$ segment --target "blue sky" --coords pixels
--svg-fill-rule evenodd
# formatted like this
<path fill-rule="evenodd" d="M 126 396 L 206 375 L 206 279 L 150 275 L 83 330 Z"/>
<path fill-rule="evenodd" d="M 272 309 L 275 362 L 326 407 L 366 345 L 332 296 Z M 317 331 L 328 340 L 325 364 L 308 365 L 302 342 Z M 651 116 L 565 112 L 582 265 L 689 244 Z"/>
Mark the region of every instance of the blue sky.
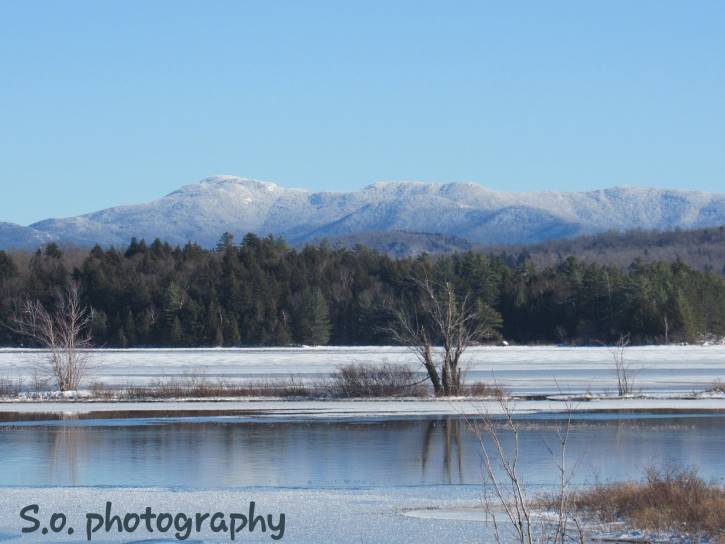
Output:
<path fill-rule="evenodd" d="M 212 174 L 237 174 L 315 190 L 351 190 L 378 180 L 473 181 L 501 190 L 580 190 L 617 185 L 643 185 L 725 191 L 725 1 L 439 1 L 161 1 L 5 1 L 0 4 L 0 220 L 25 224 L 48 217 L 73 215 L 117 204 L 147 201 Z"/>

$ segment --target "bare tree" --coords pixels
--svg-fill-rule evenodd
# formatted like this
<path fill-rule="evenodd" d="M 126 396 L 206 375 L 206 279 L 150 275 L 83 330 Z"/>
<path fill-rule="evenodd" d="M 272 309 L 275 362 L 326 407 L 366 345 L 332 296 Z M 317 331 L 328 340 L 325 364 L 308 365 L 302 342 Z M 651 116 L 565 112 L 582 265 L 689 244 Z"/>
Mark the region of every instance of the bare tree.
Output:
<path fill-rule="evenodd" d="M 39 365 L 39 371 L 55 380 L 60 391 L 69 391 L 76 390 L 89 369 L 89 354 L 87 350 L 92 347 L 90 328 L 92 317 L 92 311 L 81 304 L 78 285 L 72 285 L 64 290 L 59 290 L 56 294 L 54 308 L 49 310 L 41 302 L 28 300 L 15 313 L 9 326 L 15 333 L 26 337 L 46 350 L 44 362 Z"/>
<path fill-rule="evenodd" d="M 619 397 L 630 395 L 634 389 L 634 372 L 631 366 L 626 362 L 625 355 L 625 350 L 629 343 L 630 338 L 628 334 L 621 334 L 614 348 L 611 353 L 613 358 L 617 381 L 618 393 Z"/>
<path fill-rule="evenodd" d="M 462 356 L 469 346 L 494 335 L 497 320 L 489 308 L 477 307 L 468 295 L 461 299 L 457 295 L 451 282 L 435 283 L 428 278 L 422 279 L 413 278 L 420 295 L 416 311 L 409 313 L 402 309 L 395 310 L 395 322 L 391 330 L 394 339 L 412 350 L 423 365 L 433 386 L 436 397 L 460 394 L 463 379 L 462 370 L 460 366 Z M 439 341 L 441 350 L 434 348 Z"/>

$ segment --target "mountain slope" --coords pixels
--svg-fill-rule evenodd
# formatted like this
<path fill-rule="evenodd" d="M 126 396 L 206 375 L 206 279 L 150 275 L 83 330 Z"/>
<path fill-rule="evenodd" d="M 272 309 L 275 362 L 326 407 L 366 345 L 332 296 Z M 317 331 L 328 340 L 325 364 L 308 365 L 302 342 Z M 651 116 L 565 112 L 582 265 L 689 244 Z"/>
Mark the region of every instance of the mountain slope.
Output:
<path fill-rule="evenodd" d="M 418 256 L 423 253 L 436 254 L 447 254 L 477 249 L 474 244 L 466 240 L 449 235 L 430 233 L 420 233 L 400 231 L 385 231 L 354 234 L 348 236 L 330 237 L 325 240 L 333 247 L 337 247 L 352 249 L 359 245 L 397 258 Z M 321 243 L 323 239 L 313 239 L 306 243 L 316 244 Z"/>
<path fill-rule="evenodd" d="M 611 230 L 695 228 L 725 224 L 725 195 L 699 192 L 635 188 L 619 188 L 577 193 L 514 193 L 493 191 L 473 183 L 380 182 L 354 192 L 313 192 L 283 188 L 271 183 L 230 176 L 216 176 L 184 187 L 158 200 L 145 204 L 117 207 L 73 218 L 44 220 L 31 226 L 29 231 L 0 239 L 0 245 L 37 245 L 32 233 L 39 232 L 42 237 L 88 246 L 97 243 L 123 245 L 133 236 L 149 239 L 158 237 L 175 244 L 192 240 L 205 246 L 213 245 L 222 232 L 228 231 L 240 237 L 248 232 L 281 235 L 294 244 L 313 239 L 357 236 L 365 233 L 399 231 L 442 234 L 477 243 L 500 244 L 531 243 Z"/>
<path fill-rule="evenodd" d="M 35 248 L 55 240 L 55 236 L 50 233 L 10 223 L 0 222 L 0 249 L 20 249 Z"/>

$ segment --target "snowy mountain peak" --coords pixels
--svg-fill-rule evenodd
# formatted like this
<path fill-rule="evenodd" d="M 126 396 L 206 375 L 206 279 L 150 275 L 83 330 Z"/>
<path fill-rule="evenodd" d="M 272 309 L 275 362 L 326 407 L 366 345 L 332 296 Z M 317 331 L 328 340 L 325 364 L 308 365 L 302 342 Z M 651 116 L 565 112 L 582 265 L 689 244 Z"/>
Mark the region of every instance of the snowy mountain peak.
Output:
<path fill-rule="evenodd" d="M 179 190 L 172 192 L 169 196 L 176 194 L 191 193 L 198 193 L 202 191 L 208 191 L 212 192 L 220 189 L 229 188 L 242 188 L 254 191 L 259 191 L 274 192 L 282 189 L 274 183 L 254 179 L 228 175 L 218 175 L 206 178 L 196 183 L 183 186 Z"/>
<path fill-rule="evenodd" d="M 367 190 L 405 192 L 427 192 L 431 193 L 440 191 L 444 187 L 451 185 L 459 185 L 459 182 L 448 183 L 413 181 L 380 181 L 372 183 L 366 187 Z"/>
<path fill-rule="evenodd" d="M 219 174 L 188 185 L 158 200 L 140 205 L 116 207 L 73 218 L 44 220 L 29 227 L 7 226 L 0 230 L 0 247 L 32 247 L 42 241 L 55 240 L 89 246 L 97 243 L 123 245 L 132 237 L 149 239 L 160 238 L 179 245 L 191 240 L 206 246 L 213 246 L 222 232 L 231 232 L 239 239 L 248 232 L 279 235 L 294 243 L 326 237 L 333 238 L 388 232 L 435 233 L 479 243 L 526 243 L 609 230 L 699 228 L 725 224 L 725 194 L 629 187 L 618 187 L 578 193 L 556 192 L 518 193 L 495 191 L 471 182 L 439 183 L 385 181 L 372 184 L 359 191 L 310 193 L 304 190 L 284 188 L 270 182 Z"/>

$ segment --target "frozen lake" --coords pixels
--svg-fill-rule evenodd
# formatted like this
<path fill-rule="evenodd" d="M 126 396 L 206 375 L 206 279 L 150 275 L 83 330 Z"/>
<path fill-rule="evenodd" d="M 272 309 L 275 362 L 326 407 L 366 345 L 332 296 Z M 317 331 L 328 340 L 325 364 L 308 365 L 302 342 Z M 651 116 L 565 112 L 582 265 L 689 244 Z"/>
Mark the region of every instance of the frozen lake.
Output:
<path fill-rule="evenodd" d="M 333 372 L 339 366 L 352 363 L 384 363 L 408 364 L 416 369 L 420 368 L 411 352 L 401 347 L 327 347 L 321 348 L 218 349 L 160 349 L 98 350 L 94 358 L 95 369 L 89 379 L 113 386 L 143 384 L 174 376 L 200 375 L 213 380 L 243 381 L 264 379 L 272 377 L 294 377 L 303 380 L 314 380 Z M 466 354 L 464 363 L 469 381 L 499 382 L 515 394 L 550 394 L 558 391 L 578 393 L 589 391 L 596 393 L 617 392 L 611 350 L 605 347 L 577 348 L 544 346 L 540 347 L 488 347 L 472 348 Z M 647 393 L 684 393 L 703 390 L 719 379 L 725 379 L 725 346 L 649 346 L 626 348 L 626 359 L 635 372 L 635 388 Z M 22 377 L 29 382 L 41 355 L 37 351 L 17 349 L 0 349 L 0 377 Z"/>
<path fill-rule="evenodd" d="M 17 512 L 25 505 L 37 503 L 46 511 L 68 511 L 72 523 L 81 527 L 84 512 L 96 511 L 109 499 L 121 512 L 150 505 L 174 512 L 234 511 L 253 499 L 266 511 L 285 512 L 289 521 L 285 541 L 307 544 L 323 542 L 392 542 L 397 543 L 494 542 L 481 521 L 439 518 L 435 509 L 459 512 L 481 506 L 481 448 L 459 416 L 497 410 L 495 402 L 442 400 L 266 401 L 124 403 L 102 402 L 0 402 L 0 541 L 47 542 L 40 534 L 20 536 Z M 578 403 L 569 445 L 569 461 L 577 464 L 575 483 L 640 478 L 645 467 L 696 466 L 703 477 L 722 481 L 725 470 L 725 398 L 665 399 L 598 400 Z M 202 375 L 210 379 L 240 381 L 293 376 L 302 380 L 316 380 L 346 363 L 379 363 L 416 364 L 412 355 L 402 348 L 338 348 L 97 351 L 93 379 L 110 385 L 145 384 L 172 376 Z M 466 362 L 469 380 L 497 382 L 516 394 L 615 392 L 616 385 L 609 348 L 508 347 L 471 349 Z M 626 359 L 637 371 L 637 386 L 644 394 L 676 396 L 703 390 L 725 375 L 725 346 L 628 348 Z M 534 490 L 548 488 L 556 481 L 555 465 L 548 448 L 556 449 L 555 429 L 566 406 L 557 400 L 519 400 L 515 406 L 523 427 L 521 471 Z M 0 377 L 30 378 L 41 354 L 37 351 L 0 349 Z M 172 535 L 141 535 L 99 538 L 93 542 L 173 542 Z M 205 532 L 186 542 L 229 542 L 228 536 Z M 52 541 L 83 542 L 82 538 L 58 535 Z M 244 538 L 249 542 L 270 542 L 269 535 Z M 424 513 L 421 518 L 407 515 L 409 509 Z M 669 413 L 675 407 L 688 412 Z"/>

